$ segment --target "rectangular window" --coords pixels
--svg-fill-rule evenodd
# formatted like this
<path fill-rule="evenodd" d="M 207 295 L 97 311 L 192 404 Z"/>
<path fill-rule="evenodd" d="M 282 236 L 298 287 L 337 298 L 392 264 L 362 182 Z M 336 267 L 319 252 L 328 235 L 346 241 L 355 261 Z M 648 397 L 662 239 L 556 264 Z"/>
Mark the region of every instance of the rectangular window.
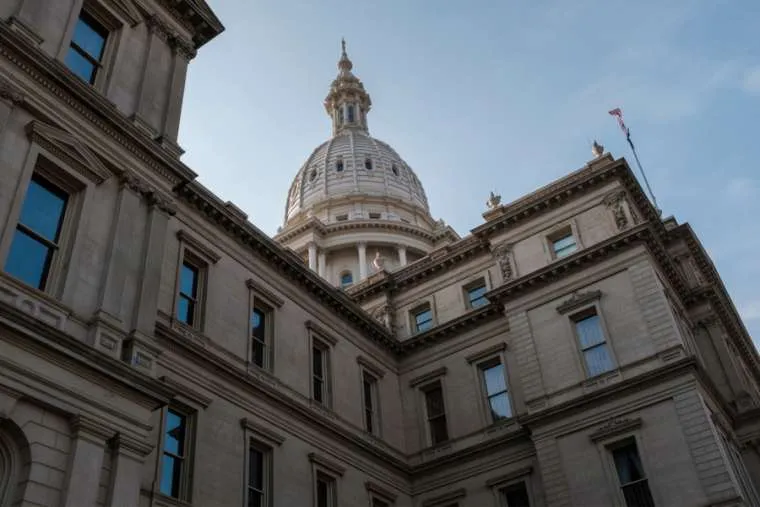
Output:
<path fill-rule="evenodd" d="M 188 417 L 173 409 L 168 409 L 165 422 L 162 463 L 160 474 L 160 492 L 165 495 L 182 500 L 187 500 L 189 476 L 188 443 L 189 439 L 188 424 Z"/>
<path fill-rule="evenodd" d="M 329 387 L 328 383 L 329 375 L 329 349 L 320 343 L 315 342 L 312 348 L 312 395 L 314 400 L 324 405 L 329 405 Z"/>
<path fill-rule="evenodd" d="M 335 480 L 323 474 L 319 473 L 316 480 L 316 507 L 336 507 Z"/>
<path fill-rule="evenodd" d="M 180 268 L 178 290 L 177 319 L 181 322 L 200 330 L 202 317 L 202 298 L 204 286 L 206 278 L 206 264 L 202 262 L 185 250 L 183 261 Z"/>
<path fill-rule="evenodd" d="M 592 377 L 613 369 L 614 367 L 613 362 L 611 358 L 599 315 L 596 314 L 595 309 L 591 311 L 574 317 L 574 322 L 578 339 L 586 367 L 588 376 Z"/>
<path fill-rule="evenodd" d="M 479 365 L 489 410 L 493 422 L 512 417 L 511 405 L 508 392 L 505 369 L 500 360 L 495 359 Z"/>
<path fill-rule="evenodd" d="M 377 409 L 378 408 L 377 395 L 377 378 L 364 371 L 362 375 L 363 390 L 364 416 L 365 430 L 372 434 L 377 434 L 379 429 Z"/>
<path fill-rule="evenodd" d="M 342 214 L 340 215 L 336 215 L 336 221 L 344 221 L 348 220 L 348 215 L 346 214 Z"/>
<path fill-rule="evenodd" d="M 248 468 L 248 500 L 247 507 L 264 507 L 270 504 L 269 493 L 269 487 L 270 481 L 269 476 L 271 469 L 271 452 L 267 449 L 263 448 L 251 441 L 249 445 Z"/>
<path fill-rule="evenodd" d="M 425 305 L 425 306 L 413 311 L 412 314 L 414 324 L 414 328 L 415 332 L 422 332 L 427 330 L 433 327 L 433 319 L 432 310 L 429 305 Z"/>
<path fill-rule="evenodd" d="M 82 11 L 75 27 L 68 52 L 65 58 L 65 62 L 69 69 L 86 82 L 94 84 L 98 73 L 102 66 L 102 61 L 108 36 L 108 30 L 92 16 L 86 12 Z"/>
<path fill-rule="evenodd" d="M 264 368 L 270 368 L 271 343 L 272 337 L 273 312 L 259 303 L 255 304 L 251 314 L 252 362 L 257 366 Z"/>
<path fill-rule="evenodd" d="M 389 507 L 388 503 L 382 500 L 375 498 L 373 498 L 372 503 L 372 507 Z"/>
<path fill-rule="evenodd" d="M 381 218 L 381 214 L 379 213 L 374 213 L 370 212 L 369 214 L 369 218 L 372 219 L 379 219 Z"/>
<path fill-rule="evenodd" d="M 635 440 L 631 438 L 625 441 L 612 449 L 613 458 L 619 482 L 627 507 L 654 507 L 654 503 L 637 449 Z"/>
<path fill-rule="evenodd" d="M 552 246 L 555 258 L 561 258 L 571 254 L 577 250 L 577 243 L 571 232 L 565 234 L 552 240 Z"/>
<path fill-rule="evenodd" d="M 31 180 L 22 207 L 5 266 L 5 271 L 12 276 L 33 287 L 45 290 L 55 256 L 59 253 L 61 236 L 69 195 L 35 173 Z"/>
<path fill-rule="evenodd" d="M 502 495 L 505 507 L 530 507 L 530 501 L 526 483 L 523 481 L 509 485 L 502 490 Z"/>
<path fill-rule="evenodd" d="M 448 435 L 442 387 L 439 381 L 424 389 L 428 427 L 430 435 L 431 444 L 434 445 L 447 441 L 449 439 Z"/>
<path fill-rule="evenodd" d="M 486 299 L 484 295 L 487 291 L 487 288 L 484 282 L 482 280 L 473 285 L 469 286 L 466 290 L 467 297 L 468 303 L 469 308 L 475 309 L 488 304 L 488 300 Z"/>

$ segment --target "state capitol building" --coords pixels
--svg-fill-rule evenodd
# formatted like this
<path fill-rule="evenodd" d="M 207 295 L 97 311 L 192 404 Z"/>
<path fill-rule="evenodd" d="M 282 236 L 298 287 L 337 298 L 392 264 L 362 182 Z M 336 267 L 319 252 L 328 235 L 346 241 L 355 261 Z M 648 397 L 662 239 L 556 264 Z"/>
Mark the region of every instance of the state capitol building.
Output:
<path fill-rule="evenodd" d="M 595 143 L 592 158 L 564 177 L 508 204 L 492 193 L 480 224 L 463 236 L 431 214 L 422 181 L 390 144 L 370 136 L 371 100 L 344 47 L 323 107 L 333 123 L 330 137 L 308 154 L 287 193 L 282 226 L 273 238 L 259 231 L 239 207 L 214 195 L 182 161 L 177 136 L 188 64 L 224 28 L 204 0 L 5 0 L 0 2 L 0 507 L 719 507 L 760 506 L 760 358 L 710 258 L 688 223 L 662 217 L 647 198 L 624 158 L 616 159 Z"/>

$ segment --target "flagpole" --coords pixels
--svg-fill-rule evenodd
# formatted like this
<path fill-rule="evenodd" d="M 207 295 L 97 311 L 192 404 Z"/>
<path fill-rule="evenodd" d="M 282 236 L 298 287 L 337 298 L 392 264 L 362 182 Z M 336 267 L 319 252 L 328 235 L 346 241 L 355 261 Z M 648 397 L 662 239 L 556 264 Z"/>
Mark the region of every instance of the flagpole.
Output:
<path fill-rule="evenodd" d="M 609 111 L 609 114 L 615 117 L 619 125 L 624 134 L 634 156 L 635 161 L 644 181 L 647 190 L 652 201 L 652 203 L 658 215 L 661 216 L 662 212 L 658 206 L 653 192 L 649 183 L 638 156 L 630 135 L 630 130 L 625 124 L 623 118 L 623 114 L 620 108 L 616 108 Z"/>
<path fill-rule="evenodd" d="M 634 145 L 630 137 L 630 133 L 628 133 L 627 138 L 628 143 L 631 149 L 634 156 L 635 161 L 639 170 L 642 175 L 646 188 L 652 199 L 652 201 L 656 211 L 661 215 L 661 211 L 657 204 L 655 196 L 651 188 L 647 178 L 645 172 L 642 167 Z"/>

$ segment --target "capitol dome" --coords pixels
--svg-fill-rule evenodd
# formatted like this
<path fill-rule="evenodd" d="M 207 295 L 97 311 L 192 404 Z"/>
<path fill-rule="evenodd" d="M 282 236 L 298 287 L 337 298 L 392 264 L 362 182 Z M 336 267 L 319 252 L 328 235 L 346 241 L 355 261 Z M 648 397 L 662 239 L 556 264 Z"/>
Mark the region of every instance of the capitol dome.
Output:
<path fill-rule="evenodd" d="M 367 118 L 372 102 L 362 83 L 352 72 L 353 64 L 347 55 L 344 42 L 337 75 L 323 104 L 332 121 L 332 137 L 318 146 L 296 174 L 287 196 L 283 225 L 275 238 L 296 252 L 319 274 L 337 285 L 345 287 L 360 281 L 375 272 L 394 270 L 422 257 L 437 247 L 458 238 L 454 230 L 431 217 L 424 189 L 417 175 L 392 147 L 368 134 Z"/>

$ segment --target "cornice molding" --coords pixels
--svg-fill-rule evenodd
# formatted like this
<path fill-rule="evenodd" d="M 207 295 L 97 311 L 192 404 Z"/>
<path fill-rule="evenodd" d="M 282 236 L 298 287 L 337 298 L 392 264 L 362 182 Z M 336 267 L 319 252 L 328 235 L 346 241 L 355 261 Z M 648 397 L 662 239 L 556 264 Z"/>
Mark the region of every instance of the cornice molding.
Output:
<path fill-rule="evenodd" d="M 188 245 L 191 251 L 205 259 L 210 264 L 216 264 L 221 259 L 221 255 L 211 248 L 205 245 L 200 241 L 198 240 L 187 231 L 183 229 L 177 231 L 176 235 L 179 241 Z"/>
<path fill-rule="evenodd" d="M 33 120 L 25 125 L 25 131 L 30 141 L 39 145 L 58 157 L 83 176 L 97 185 L 109 178 L 112 174 L 98 157 L 84 143 L 68 132 L 37 120 Z"/>
<path fill-rule="evenodd" d="M 336 476 L 341 477 L 345 474 L 346 468 L 339 464 L 320 455 L 313 452 L 308 454 L 309 461 L 314 464 Z"/>
<path fill-rule="evenodd" d="M 501 353 L 508 348 L 506 342 L 501 342 L 469 355 L 464 358 L 469 363 L 478 362 L 482 360 L 487 359 Z"/>
<path fill-rule="evenodd" d="M 88 122 L 167 180 L 170 185 L 194 179 L 197 175 L 129 120 L 106 98 L 99 92 L 75 76 L 61 63 L 39 49 L 28 44 L 23 38 L 4 23 L 0 23 L 0 54 L 17 67 L 25 74 L 83 117 Z M 27 107 L 45 116 L 47 112 L 37 107 L 34 97 L 27 95 L 24 100 Z"/>
<path fill-rule="evenodd" d="M 308 330 L 317 335 L 317 337 L 323 341 L 326 341 L 329 345 L 334 346 L 338 343 L 338 340 L 327 330 L 312 320 L 308 320 L 305 322 L 305 326 Z"/>
<path fill-rule="evenodd" d="M 589 439 L 593 442 L 597 442 L 603 440 L 639 429 L 642 425 L 642 418 L 613 418 L 589 435 Z"/>
<path fill-rule="evenodd" d="M 274 293 L 252 278 L 250 278 L 246 281 L 246 285 L 254 294 L 254 300 L 258 295 L 266 303 L 277 308 L 283 307 L 285 300 Z"/>
<path fill-rule="evenodd" d="M 420 507 L 440 507 L 447 506 L 451 503 L 455 503 L 465 497 L 467 493 L 466 488 L 459 488 L 459 489 L 440 495 L 423 500 Z"/>
<path fill-rule="evenodd" d="M 242 418 L 240 422 L 243 429 L 249 431 L 254 439 L 258 440 L 271 447 L 276 447 L 281 445 L 285 442 L 286 438 L 278 433 L 267 428 L 257 423 L 253 420 L 249 418 Z"/>
<path fill-rule="evenodd" d="M 384 499 L 391 503 L 395 503 L 398 495 L 394 493 L 376 483 L 372 481 L 365 481 L 365 488 L 368 492 Z"/>
<path fill-rule="evenodd" d="M 533 471 L 533 466 L 526 466 L 528 467 L 523 467 L 506 474 L 490 479 L 486 482 L 486 487 L 491 488 L 498 488 L 506 483 L 522 477 L 529 476 Z"/>
<path fill-rule="evenodd" d="M 599 289 L 587 292 L 575 292 L 567 299 L 556 308 L 556 311 L 561 314 L 565 314 L 588 305 L 601 299 L 602 293 Z"/>
<path fill-rule="evenodd" d="M 25 95 L 18 86 L 14 84 L 8 79 L 0 75 L 0 99 L 9 102 L 13 105 L 19 105 L 23 103 L 25 99 Z"/>
<path fill-rule="evenodd" d="M 409 382 L 409 387 L 414 388 L 418 386 L 429 382 L 444 376 L 446 375 L 448 371 L 447 367 L 444 366 L 433 370 L 413 378 Z"/>
<path fill-rule="evenodd" d="M 359 355 L 357 358 L 357 363 L 373 375 L 378 378 L 383 378 L 385 375 L 385 371 L 379 367 L 375 365 L 375 363 L 363 356 Z"/>
<path fill-rule="evenodd" d="M 161 4 L 168 13 L 184 27 L 194 34 L 193 38 L 197 46 L 200 47 L 224 31 L 224 27 L 221 22 L 208 5 L 205 0 L 159 0 Z"/>
<path fill-rule="evenodd" d="M 178 396 L 184 397 L 205 410 L 210 405 L 213 400 L 212 398 L 205 395 L 168 376 L 162 376 L 158 379 L 165 384 L 170 389 L 176 392 Z"/>

